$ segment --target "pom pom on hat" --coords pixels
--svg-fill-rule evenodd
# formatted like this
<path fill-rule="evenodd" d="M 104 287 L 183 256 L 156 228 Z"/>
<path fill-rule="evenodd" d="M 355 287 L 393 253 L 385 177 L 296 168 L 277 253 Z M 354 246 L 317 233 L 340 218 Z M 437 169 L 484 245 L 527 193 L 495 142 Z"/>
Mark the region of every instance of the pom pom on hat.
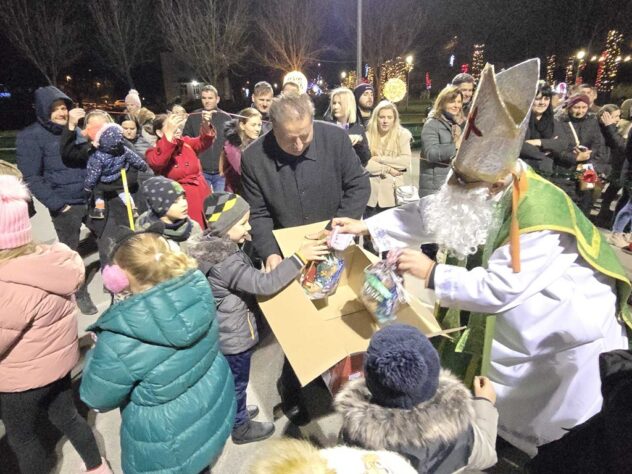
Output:
<path fill-rule="evenodd" d="M 131 89 L 125 98 L 125 102 L 127 103 L 131 103 L 135 104 L 139 107 L 141 107 L 141 103 L 140 96 L 137 90 L 133 89 Z"/>
<path fill-rule="evenodd" d="M 440 367 L 439 357 L 437 352 L 428 339 L 417 329 L 411 326 L 400 324 L 394 324 L 381 329 L 373 335 L 366 354 L 364 363 L 366 383 L 372 397 L 372 402 L 383 406 L 395 408 L 410 409 L 419 404 L 432 398 L 437 390 Z"/>
<path fill-rule="evenodd" d="M 29 217 L 27 201 L 31 200 L 29 190 L 19 179 L 14 176 L 0 176 L 0 250 L 5 250 L 19 247 L 32 241 L 31 229 L 31 225 Z"/>

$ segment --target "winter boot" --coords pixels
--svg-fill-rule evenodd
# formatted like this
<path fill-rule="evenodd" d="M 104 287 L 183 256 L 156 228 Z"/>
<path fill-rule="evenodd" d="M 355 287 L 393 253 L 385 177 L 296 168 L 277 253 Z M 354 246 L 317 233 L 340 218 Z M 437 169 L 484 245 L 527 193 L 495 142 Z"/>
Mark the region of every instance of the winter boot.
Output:
<path fill-rule="evenodd" d="M 257 422 L 251 420 L 233 429 L 231 435 L 233 443 L 240 445 L 243 444 L 260 441 L 269 438 L 275 432 L 275 427 L 273 423 L 267 422 Z"/>
<path fill-rule="evenodd" d="M 247 408 L 248 418 L 251 420 L 255 418 L 259 413 L 259 407 L 256 405 L 249 405 L 245 408 Z"/>
<path fill-rule="evenodd" d="M 102 459 L 102 464 L 96 468 L 89 470 L 87 470 L 85 464 L 83 463 L 81 464 L 80 471 L 81 473 L 102 474 L 113 474 L 113 472 L 110 468 L 107 462 L 104 458 L 100 458 Z"/>
<path fill-rule="evenodd" d="M 98 311 L 97 307 L 94 304 L 87 290 L 87 286 L 84 284 L 78 289 L 76 296 L 76 302 L 81 312 L 86 315 L 95 315 Z"/>

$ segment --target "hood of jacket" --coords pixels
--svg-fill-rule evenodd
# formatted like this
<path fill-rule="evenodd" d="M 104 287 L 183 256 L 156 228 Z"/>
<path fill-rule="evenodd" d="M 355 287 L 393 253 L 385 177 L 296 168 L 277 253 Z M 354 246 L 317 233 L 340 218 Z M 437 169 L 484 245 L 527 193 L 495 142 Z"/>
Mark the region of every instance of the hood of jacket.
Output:
<path fill-rule="evenodd" d="M 210 233 L 205 232 L 191 243 L 188 249 L 188 254 L 197 261 L 200 269 L 203 273 L 207 274 L 212 267 L 222 262 L 240 250 L 239 246 L 226 237 L 221 237 L 215 236 Z"/>
<path fill-rule="evenodd" d="M 125 140 L 121 126 L 116 124 L 106 124 L 97 134 L 95 140 L 95 144 L 100 152 L 103 152 L 115 156 L 121 156 L 125 151 Z"/>
<path fill-rule="evenodd" d="M 50 120 L 51 110 L 52 103 L 58 100 L 63 100 L 69 110 L 72 108 L 73 101 L 65 94 L 57 88 L 53 86 L 39 87 L 35 92 L 35 108 L 37 120 L 42 126 L 51 132 L 60 135 L 64 127 L 55 123 Z"/>
<path fill-rule="evenodd" d="M 83 262 L 79 255 L 62 244 L 56 244 L 49 246 L 39 246 L 36 252 L 9 260 L 0 265 L 0 281 L 28 286 L 40 289 L 47 292 L 63 296 L 68 296 L 74 293 L 78 287 L 83 281 L 85 272 Z"/>
<path fill-rule="evenodd" d="M 241 137 L 239 136 L 238 129 L 239 119 L 235 118 L 226 122 L 224 126 L 224 135 L 227 142 L 236 147 L 241 147 L 242 143 Z"/>
<path fill-rule="evenodd" d="M 343 415 L 343 430 L 346 439 L 369 449 L 397 450 L 400 446 L 419 448 L 429 447 L 437 443 L 450 444 L 469 428 L 475 418 L 475 414 L 470 391 L 449 370 L 442 369 L 439 376 L 439 384 L 435 396 L 409 410 L 384 407 L 371 402 L 371 395 L 363 378 L 349 382 L 335 397 L 334 404 L 335 410 Z"/>
<path fill-rule="evenodd" d="M 207 333 L 214 317 L 215 306 L 210 287 L 204 275 L 199 270 L 190 270 L 184 274 L 161 283 L 146 291 L 136 294 L 121 302 L 110 307 L 88 330 L 95 331 L 104 330 L 124 335 L 147 343 L 169 347 L 186 348 L 194 344 Z"/>

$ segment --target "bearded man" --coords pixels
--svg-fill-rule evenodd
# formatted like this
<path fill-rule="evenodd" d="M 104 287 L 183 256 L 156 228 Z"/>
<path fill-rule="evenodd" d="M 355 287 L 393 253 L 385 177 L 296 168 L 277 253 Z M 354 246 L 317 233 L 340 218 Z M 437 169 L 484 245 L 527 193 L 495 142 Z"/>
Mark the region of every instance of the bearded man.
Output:
<path fill-rule="evenodd" d="M 381 250 L 399 249 L 398 270 L 425 279 L 428 287 L 434 290 L 441 308 L 439 320 L 444 327 L 468 326 L 453 342 L 439 341 L 443 365 L 469 380 L 480 371 L 495 383 L 499 416 L 499 435 L 533 457 L 538 447 L 559 439 L 570 429 L 599 412 L 602 403 L 598 358 L 601 353 L 628 347 L 623 321 L 631 327 L 626 305 L 631 285 L 614 253 L 597 230 L 564 192 L 535 173 L 518 158 L 538 80 L 539 60 L 531 60 L 495 75 L 490 64 L 484 69 L 459 150 L 447 181 L 436 195 L 377 215 L 367 220 L 335 219 L 333 224 L 342 226 L 344 232 L 360 235 L 369 233 Z M 448 255 L 447 263 L 437 264 L 416 249 L 425 242 L 436 242 Z"/>

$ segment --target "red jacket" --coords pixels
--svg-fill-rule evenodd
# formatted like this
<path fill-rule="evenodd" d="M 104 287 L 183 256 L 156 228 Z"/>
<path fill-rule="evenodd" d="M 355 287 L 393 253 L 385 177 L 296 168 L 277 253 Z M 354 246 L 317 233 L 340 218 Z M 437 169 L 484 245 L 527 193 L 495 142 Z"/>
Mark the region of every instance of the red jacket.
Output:
<path fill-rule="evenodd" d="M 185 136 L 170 143 L 164 135 L 156 142 L 155 146 L 146 151 L 146 159 L 148 164 L 156 173 L 178 182 L 183 186 L 188 205 L 188 213 L 191 218 L 200 224 L 202 228 L 206 228 L 206 220 L 203 213 L 203 206 L 205 198 L 210 195 L 212 191 L 202 174 L 202 169 L 197 154 L 205 150 L 211 146 L 215 137 L 215 130 L 211 128 L 206 128 L 202 125 L 199 137 L 194 138 Z"/>

